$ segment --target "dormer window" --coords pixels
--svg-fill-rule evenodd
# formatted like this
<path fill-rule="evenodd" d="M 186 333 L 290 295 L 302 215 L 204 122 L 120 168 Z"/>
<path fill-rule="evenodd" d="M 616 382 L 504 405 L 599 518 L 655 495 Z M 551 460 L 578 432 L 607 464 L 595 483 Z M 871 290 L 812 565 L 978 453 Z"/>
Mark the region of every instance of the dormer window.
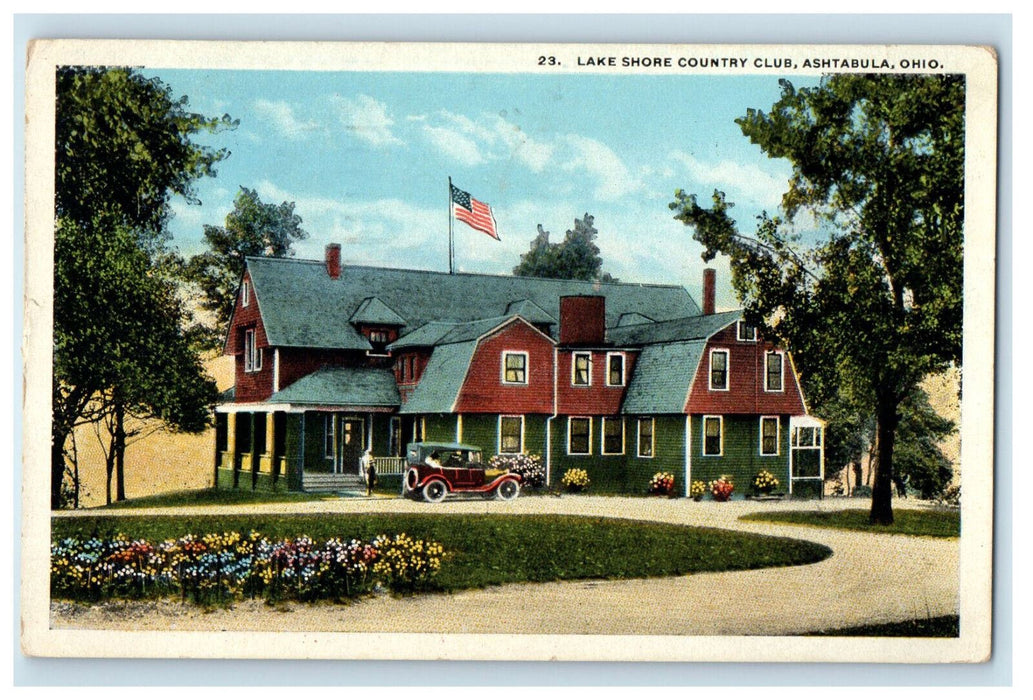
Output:
<path fill-rule="evenodd" d="M 507 351 L 503 353 L 503 365 L 502 384 L 527 384 L 527 375 L 528 353 Z"/>
<path fill-rule="evenodd" d="M 767 352 L 765 355 L 765 391 L 774 392 L 782 392 L 784 385 L 783 378 L 784 354 L 780 352 Z"/>
<path fill-rule="evenodd" d="M 249 281 L 245 279 L 242 283 L 241 288 L 241 303 L 242 307 L 248 307 L 250 300 L 250 286 Z"/>
<path fill-rule="evenodd" d="M 611 353 L 607 355 L 607 386 L 623 386 L 625 382 L 625 367 L 624 365 L 625 357 L 623 353 Z"/>
<path fill-rule="evenodd" d="M 737 322 L 737 339 L 741 342 L 756 342 L 757 338 L 757 330 L 756 326 L 751 325 L 741 320 Z"/>
<path fill-rule="evenodd" d="M 590 386 L 591 382 L 591 353 L 573 353 L 572 382 L 573 386 Z"/>
<path fill-rule="evenodd" d="M 246 329 L 244 332 L 244 372 L 256 372 L 261 370 L 262 366 L 262 350 L 257 346 L 255 329 Z"/>
<path fill-rule="evenodd" d="M 713 391 L 728 391 L 728 366 L 729 354 L 728 350 L 720 350 L 714 349 L 710 353 L 709 389 Z"/>

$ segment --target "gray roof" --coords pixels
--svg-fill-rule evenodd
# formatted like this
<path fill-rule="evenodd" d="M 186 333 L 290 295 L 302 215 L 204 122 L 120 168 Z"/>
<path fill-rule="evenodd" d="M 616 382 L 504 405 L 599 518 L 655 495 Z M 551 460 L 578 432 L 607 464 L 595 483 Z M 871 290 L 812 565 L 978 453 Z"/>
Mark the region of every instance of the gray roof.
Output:
<path fill-rule="evenodd" d="M 506 315 L 518 315 L 525 319 L 533 324 L 554 324 L 558 323 L 558 319 L 554 317 L 543 309 L 537 304 L 530 300 L 526 299 L 510 303 L 506 309 Z"/>
<path fill-rule="evenodd" d="M 458 397 L 469 367 L 470 362 L 477 344 L 475 340 L 465 342 L 442 345 L 435 347 L 421 378 L 407 401 L 402 406 L 399 413 L 406 414 L 450 413 Z"/>
<path fill-rule="evenodd" d="M 608 341 L 619 346 L 632 346 L 692 340 L 705 339 L 743 317 L 741 311 L 730 311 L 705 316 L 701 315 L 659 322 L 620 326 L 607 330 Z"/>
<path fill-rule="evenodd" d="M 682 286 L 595 282 L 470 274 L 458 274 L 344 265 L 339 279 L 330 279 L 323 262 L 277 258 L 249 257 L 247 263 L 270 345 L 277 346 L 369 350 L 370 344 L 348 321 L 372 295 L 404 321 L 403 335 L 434 321 L 457 323 L 504 316 L 514 302 L 531 302 L 549 317 L 559 319 L 559 297 L 580 294 L 600 294 L 606 297 L 607 325 L 615 325 L 622 314 L 639 313 L 659 321 L 699 314 L 699 307 Z"/>
<path fill-rule="evenodd" d="M 622 413 L 632 415 L 669 414 L 680 414 L 684 411 L 699 362 L 706 345 L 706 340 L 664 343 L 644 347 L 635 363 L 634 370 L 622 407 Z"/>
<path fill-rule="evenodd" d="M 405 325 L 405 320 L 396 313 L 377 297 L 370 297 L 363 301 L 349 319 L 353 323 L 380 324 L 389 325 Z"/>
<path fill-rule="evenodd" d="M 350 406 L 376 406 L 391 407 L 400 405 L 400 398 L 392 371 L 385 369 L 345 367 L 325 367 L 303 377 L 284 389 L 274 394 L 268 401 L 273 403 Z"/>

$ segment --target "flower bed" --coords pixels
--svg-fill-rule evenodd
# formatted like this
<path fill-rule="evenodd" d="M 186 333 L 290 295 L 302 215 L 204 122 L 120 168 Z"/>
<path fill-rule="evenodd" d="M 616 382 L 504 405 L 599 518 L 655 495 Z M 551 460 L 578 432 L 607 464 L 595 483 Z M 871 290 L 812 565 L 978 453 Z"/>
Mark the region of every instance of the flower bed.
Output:
<path fill-rule="evenodd" d="M 653 495 L 670 496 L 674 490 L 675 478 L 673 474 L 669 472 L 657 472 L 651 479 L 649 485 L 649 493 Z"/>
<path fill-rule="evenodd" d="M 707 489 L 706 484 L 700 480 L 695 480 L 691 482 L 690 489 L 690 496 L 696 501 L 701 501 Z"/>
<path fill-rule="evenodd" d="M 508 471 L 520 475 L 524 486 L 536 489 L 544 487 L 546 478 L 545 468 L 539 455 L 518 454 L 520 455 L 496 455 L 491 457 L 488 463 L 489 468 Z"/>
<path fill-rule="evenodd" d="M 51 589 L 53 596 L 92 601 L 112 597 L 151 597 L 174 594 L 200 603 L 223 602 L 236 598 L 263 596 L 270 600 L 292 599 L 305 601 L 352 598 L 369 591 L 379 583 L 398 593 L 425 589 L 440 566 L 443 550 L 439 543 L 413 539 L 405 535 L 375 537 L 374 542 L 346 541 L 332 538 L 319 545 L 308 536 L 272 541 L 255 531 L 246 536 L 236 531 L 221 534 L 189 535 L 155 544 L 144 540 L 132 540 L 120 535 L 113 538 L 67 538 L 51 544 Z"/>
<path fill-rule="evenodd" d="M 780 484 L 779 480 L 767 470 L 761 470 L 755 477 L 753 481 L 753 486 L 757 494 L 767 495 L 773 492 Z"/>
<path fill-rule="evenodd" d="M 584 469 L 572 468 L 566 471 L 561 479 L 561 484 L 569 493 L 577 493 L 586 490 L 590 484 L 590 479 L 587 473 Z"/>
<path fill-rule="evenodd" d="M 734 484 L 729 476 L 722 476 L 721 477 L 709 483 L 708 487 L 712 496 L 715 501 L 724 502 L 729 500 L 734 489 Z"/>

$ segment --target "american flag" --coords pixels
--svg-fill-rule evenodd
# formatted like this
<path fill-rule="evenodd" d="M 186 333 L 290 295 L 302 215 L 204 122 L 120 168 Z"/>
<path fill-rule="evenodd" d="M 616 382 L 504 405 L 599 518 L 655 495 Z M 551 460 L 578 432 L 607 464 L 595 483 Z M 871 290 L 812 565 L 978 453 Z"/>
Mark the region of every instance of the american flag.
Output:
<path fill-rule="evenodd" d="M 469 193 L 453 186 L 451 188 L 451 195 L 453 212 L 456 219 L 465 223 L 476 230 L 480 231 L 500 241 L 494 216 L 490 206 L 471 197 Z"/>

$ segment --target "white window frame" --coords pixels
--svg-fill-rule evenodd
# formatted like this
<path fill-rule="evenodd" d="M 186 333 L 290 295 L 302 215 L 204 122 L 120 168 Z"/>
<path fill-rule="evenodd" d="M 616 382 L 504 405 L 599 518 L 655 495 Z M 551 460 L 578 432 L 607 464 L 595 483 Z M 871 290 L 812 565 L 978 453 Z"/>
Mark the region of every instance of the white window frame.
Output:
<path fill-rule="evenodd" d="M 497 430 L 497 454 L 522 454 L 524 450 L 525 438 L 525 417 L 522 415 L 501 415 L 498 417 Z M 504 452 L 503 449 L 501 427 L 504 419 L 518 419 L 520 423 L 519 451 L 515 452 Z"/>
<path fill-rule="evenodd" d="M 780 417 L 776 415 L 774 416 L 761 416 L 759 420 L 759 441 L 758 452 L 760 456 L 780 456 L 781 427 L 780 422 Z M 775 452 L 764 452 L 764 427 L 765 421 L 770 421 L 775 420 L 776 429 L 775 434 Z"/>
<path fill-rule="evenodd" d="M 575 352 L 572 354 L 571 369 L 571 386 L 586 387 L 591 386 L 592 382 L 592 367 L 593 353 L 589 352 Z M 587 372 L 587 383 L 579 383 L 576 381 L 577 375 L 577 357 L 586 357 L 588 361 Z"/>
<path fill-rule="evenodd" d="M 591 416 L 568 416 L 567 437 L 567 455 L 576 456 L 591 456 L 593 445 L 593 421 Z M 571 451 L 571 425 L 574 420 L 584 420 L 588 421 L 588 438 L 587 443 L 588 451 L 575 453 Z"/>
<path fill-rule="evenodd" d="M 529 382 L 529 354 L 527 351 L 503 350 L 501 357 L 501 383 L 505 385 L 518 386 L 526 386 Z M 524 381 L 509 381 L 506 379 L 507 367 L 507 358 L 512 355 L 516 355 L 523 356 L 524 360 L 523 365 Z"/>
<path fill-rule="evenodd" d="M 604 417 L 602 419 L 602 426 L 601 454 L 606 456 L 625 455 L 626 445 L 625 423 L 623 417 Z M 621 444 L 619 452 L 608 452 L 606 449 L 606 428 L 609 422 L 620 422 L 620 430 Z"/>
<path fill-rule="evenodd" d="M 262 369 L 262 349 L 257 347 L 257 332 L 255 328 L 245 329 L 244 336 L 244 371 L 249 373 L 258 372 Z"/>
<path fill-rule="evenodd" d="M 758 334 L 757 327 L 750 324 L 743 320 L 737 321 L 736 337 L 739 342 L 757 342 L 758 338 Z M 752 337 L 744 337 L 743 330 L 746 328 L 752 328 L 753 332 Z"/>
<path fill-rule="evenodd" d="M 715 348 L 710 350 L 708 358 L 708 389 L 711 391 L 730 391 L 730 351 L 726 349 Z M 715 354 L 723 354 L 725 357 L 725 386 L 721 388 L 714 387 L 712 382 L 713 378 L 713 358 Z"/>
<path fill-rule="evenodd" d="M 655 418 L 638 418 L 636 429 L 636 439 L 637 445 L 636 452 L 638 458 L 651 459 L 655 456 Z M 642 439 L 641 426 L 647 422 L 651 425 L 650 435 L 650 450 L 649 454 L 642 454 Z"/>
<path fill-rule="evenodd" d="M 605 384 L 609 387 L 621 387 L 626 385 L 626 370 L 627 366 L 626 359 L 626 354 L 622 352 L 609 352 L 606 357 L 605 378 Z M 611 357 L 621 357 L 621 383 L 610 383 L 611 365 Z"/>
<path fill-rule="evenodd" d="M 764 391 L 772 393 L 784 393 L 785 389 L 785 353 L 781 351 L 766 351 L 764 355 L 764 366 L 763 373 Z M 769 388 L 768 383 L 768 358 L 772 355 L 777 355 L 780 359 L 780 369 L 781 387 L 776 389 Z"/>
<path fill-rule="evenodd" d="M 248 307 L 250 302 L 250 282 L 246 279 L 242 281 L 241 292 L 241 307 Z"/>
<path fill-rule="evenodd" d="M 723 456 L 723 438 L 724 434 L 723 427 L 723 416 L 719 415 L 705 415 L 702 417 L 701 432 L 701 456 L 706 457 L 718 457 Z M 717 419 L 719 427 L 719 453 L 707 453 L 707 432 L 706 428 L 708 419 Z"/>

